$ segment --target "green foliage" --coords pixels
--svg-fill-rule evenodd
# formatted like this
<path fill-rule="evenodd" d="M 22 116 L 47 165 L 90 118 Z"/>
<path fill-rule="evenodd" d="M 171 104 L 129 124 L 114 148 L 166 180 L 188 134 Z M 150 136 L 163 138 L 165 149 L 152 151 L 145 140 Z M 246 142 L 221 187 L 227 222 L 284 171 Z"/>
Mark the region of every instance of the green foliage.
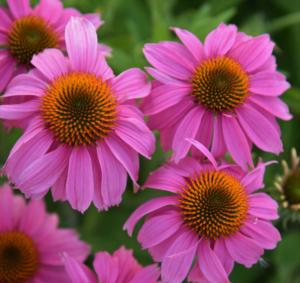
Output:
<path fill-rule="evenodd" d="M 276 52 L 279 68 L 286 73 L 293 88 L 284 95 L 284 99 L 288 104 L 294 116 L 294 121 L 281 123 L 282 132 L 285 148 L 285 152 L 279 157 L 257 151 L 254 154 L 268 160 L 288 157 L 290 148 L 294 146 L 300 153 L 300 133 L 299 129 L 300 115 L 300 1 L 288 0 L 263 1 L 259 0 L 246 1 L 236 0 L 218 0 L 206 1 L 192 0 L 188 1 L 172 0 L 93 0 L 86 1 L 78 0 L 64 0 L 65 6 L 74 6 L 84 12 L 101 12 L 106 24 L 99 30 L 99 40 L 103 43 L 109 44 L 113 49 L 113 56 L 109 59 L 109 63 L 117 73 L 134 66 L 143 68 L 146 64 L 142 51 L 143 45 L 147 42 L 155 42 L 165 40 L 175 40 L 174 35 L 169 31 L 169 26 L 177 26 L 189 29 L 202 39 L 206 36 L 208 32 L 222 22 L 231 22 L 237 24 L 241 30 L 253 35 L 269 32 L 276 43 Z M 157 192 L 142 191 L 134 195 L 132 190 L 132 184 L 129 183 L 123 202 L 120 206 L 112 209 L 107 212 L 99 213 L 92 207 L 83 216 L 79 213 L 72 211 L 67 203 L 53 203 L 50 194 L 46 197 L 49 210 L 60 214 L 62 226 L 76 227 L 84 239 L 93 245 L 93 251 L 104 250 L 112 251 L 123 245 L 134 249 L 136 257 L 143 263 L 150 263 L 150 258 L 146 252 L 141 250 L 135 239 L 130 239 L 122 229 L 123 223 L 137 206 L 153 196 L 158 196 Z M 283 240 L 276 251 L 267 252 L 264 258 L 268 265 L 258 264 L 251 269 L 246 269 L 240 266 L 236 266 L 231 277 L 233 282 L 242 283 L 262 282 L 267 283 L 300 283 L 300 235 L 299 224 L 295 224 L 292 230 L 283 231 Z M 13 130 L 8 133 L 1 127 L 0 132 L 0 164 L 4 164 L 10 150 L 20 134 L 20 130 Z M 158 149 L 151 162 L 143 159 L 141 166 L 141 182 L 144 181 L 149 172 L 164 162 L 166 157 L 162 151 Z M 281 173 L 278 165 L 274 166 L 267 171 L 266 184 L 271 188 L 275 175 Z M 1 5 L 6 1 L 0 0 Z"/>

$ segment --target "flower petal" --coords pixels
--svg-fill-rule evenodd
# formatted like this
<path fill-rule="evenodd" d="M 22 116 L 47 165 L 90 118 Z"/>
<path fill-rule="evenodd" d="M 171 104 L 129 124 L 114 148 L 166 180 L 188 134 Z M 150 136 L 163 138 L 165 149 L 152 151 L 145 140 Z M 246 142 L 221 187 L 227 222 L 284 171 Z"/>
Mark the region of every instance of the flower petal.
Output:
<path fill-rule="evenodd" d="M 27 118 L 36 112 L 40 111 L 41 102 L 38 100 L 32 100 L 27 102 L 16 104 L 6 104 L 0 105 L 0 119 L 14 120 L 25 119 Z"/>
<path fill-rule="evenodd" d="M 26 15 L 30 13 L 31 10 L 30 5 L 30 1 L 28 0 L 7 0 L 7 3 L 11 12 L 15 19 L 19 18 Z"/>

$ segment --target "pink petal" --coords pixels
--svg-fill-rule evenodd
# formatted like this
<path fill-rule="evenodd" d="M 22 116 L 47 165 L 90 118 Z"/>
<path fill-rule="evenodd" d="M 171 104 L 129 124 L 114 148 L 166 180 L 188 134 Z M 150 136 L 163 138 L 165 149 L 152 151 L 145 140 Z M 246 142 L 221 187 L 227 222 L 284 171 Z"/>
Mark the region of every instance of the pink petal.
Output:
<path fill-rule="evenodd" d="M 276 201 L 271 198 L 271 197 L 264 193 L 256 193 L 251 195 L 250 194 L 248 202 L 250 207 L 249 208 L 248 213 L 257 218 L 261 218 L 267 220 L 274 220 L 279 218 L 278 211 L 278 205 Z"/>
<path fill-rule="evenodd" d="M 47 78 L 51 81 L 55 80 L 58 77 L 68 72 L 68 62 L 61 51 L 57 49 L 45 49 L 43 52 L 33 56 L 31 63 Z"/>
<path fill-rule="evenodd" d="M 167 84 L 178 84 L 179 86 L 182 85 L 183 82 L 176 79 L 172 78 L 164 73 L 154 68 L 150 67 L 145 67 L 145 70 L 156 80 L 162 83 Z"/>
<path fill-rule="evenodd" d="M 292 119 L 292 115 L 289 112 L 288 106 L 283 101 L 276 97 L 269 97 L 267 98 L 263 96 L 257 95 L 250 95 L 248 99 L 265 110 L 266 111 L 275 116 L 283 120 L 288 120 Z"/>
<path fill-rule="evenodd" d="M 11 12 L 14 17 L 15 18 L 19 18 L 26 15 L 30 13 L 31 10 L 30 5 L 30 1 L 28 0 L 7 0 L 7 3 Z"/>
<path fill-rule="evenodd" d="M 115 258 L 112 257 L 109 253 L 105 252 L 98 252 L 95 257 L 93 265 L 98 277 L 101 281 L 101 283 L 116 283 L 119 273 L 119 268 L 118 263 Z"/>
<path fill-rule="evenodd" d="M 16 66 L 16 62 L 6 50 L 1 50 L 0 53 L 0 73 L 2 74 L 0 77 L 0 91 L 4 91 L 10 81 L 13 77 L 15 70 Z"/>
<path fill-rule="evenodd" d="M 91 72 L 95 74 L 96 76 L 101 78 L 104 81 L 114 78 L 114 75 L 112 70 L 107 63 L 103 53 L 103 51 L 98 45 L 97 56 L 97 57 L 94 63 L 94 65 Z"/>
<path fill-rule="evenodd" d="M 62 174 L 59 177 L 53 185 L 51 191 L 54 201 L 61 200 L 61 201 L 65 201 L 66 199 L 66 183 L 68 172 L 68 168 L 66 167 Z"/>
<path fill-rule="evenodd" d="M 263 249 L 253 240 L 245 236 L 239 232 L 238 232 L 234 235 L 226 238 L 225 241 L 226 247 L 229 253 L 234 260 L 239 263 L 244 265 L 248 268 L 249 268 L 259 260 L 263 253 Z"/>
<path fill-rule="evenodd" d="M 95 64 L 97 60 L 98 52 L 98 47 L 96 30 L 93 24 L 86 19 L 77 17 L 75 18 L 72 17 L 68 23 L 65 30 L 65 37 L 67 50 L 71 65 L 72 69 L 76 71 L 89 72 L 93 72 Z"/>
<path fill-rule="evenodd" d="M 200 243 L 199 244 L 198 265 L 200 269 L 206 278 L 211 282 L 229 283 L 228 277 L 226 272 L 221 262 L 215 252 L 211 249 L 209 240 L 202 239 Z"/>
<path fill-rule="evenodd" d="M 206 38 L 204 44 L 204 48 L 206 55 L 206 56 L 210 58 L 219 56 L 224 55 L 228 52 L 233 45 L 236 39 L 237 29 L 238 28 L 234 25 L 228 25 L 220 24 L 217 28 L 209 33 Z"/>
<path fill-rule="evenodd" d="M 137 272 L 133 278 L 129 283 L 157 283 L 160 275 L 160 271 L 158 267 L 156 265 L 152 264 L 152 265 L 146 267 Z"/>
<path fill-rule="evenodd" d="M 97 154 L 101 169 L 101 189 L 104 202 L 107 206 L 112 206 L 120 204 L 122 199 L 122 195 L 126 189 L 127 177 L 126 171 L 119 161 L 114 157 L 112 153 L 108 147 L 105 143 L 102 143 L 97 146 Z"/>
<path fill-rule="evenodd" d="M 116 159 L 121 163 L 128 173 L 133 181 L 134 182 L 136 182 L 138 178 L 139 167 L 139 163 L 138 154 L 130 147 L 118 137 L 113 134 L 111 135 L 105 139 L 105 142 L 109 148 Z"/>
<path fill-rule="evenodd" d="M 5 8 L 4 7 L 0 7 L 0 31 L 6 33 L 9 29 L 10 26 L 12 22 L 9 11 Z"/>
<path fill-rule="evenodd" d="M 198 62 L 199 62 L 204 59 L 205 56 L 203 46 L 200 40 L 192 33 L 184 29 L 176 28 L 172 28 L 172 29 L 176 34 L 177 36 L 189 51 L 193 56 L 196 60 Z"/>
<path fill-rule="evenodd" d="M 34 10 L 34 13 L 53 25 L 55 25 L 60 18 L 61 18 L 63 10 L 63 5 L 61 1 L 59 0 L 40 0 L 40 1 L 37 5 Z"/>
<path fill-rule="evenodd" d="M 92 201 L 94 193 L 94 182 L 92 164 L 91 158 L 88 151 L 85 147 L 76 147 L 72 149 L 69 161 L 68 175 L 66 183 L 66 195 L 73 209 L 76 209 L 83 212 L 88 208 Z"/>
<path fill-rule="evenodd" d="M 0 227 L 0 231 L 5 231 L 13 229 L 14 223 L 14 216 L 13 214 L 14 202 L 12 189 L 7 185 L 4 185 L 4 187 L 0 188 L 0 210 L 1 220 Z"/>
<path fill-rule="evenodd" d="M 237 47 L 230 51 L 228 55 L 239 62 L 246 71 L 251 73 L 263 65 L 271 56 L 274 45 L 275 44 L 270 41 L 270 37 L 267 35 L 262 35 L 255 37 L 240 43 Z"/>
<path fill-rule="evenodd" d="M 283 150 L 281 141 L 280 136 L 275 126 L 258 111 L 254 108 L 249 105 L 243 105 L 238 109 L 237 113 L 238 119 L 242 127 L 249 138 L 255 144 L 261 149 L 265 151 L 272 152 L 277 154 Z"/>
<path fill-rule="evenodd" d="M 193 139 L 194 139 L 197 133 L 203 117 L 204 113 L 205 113 L 203 109 L 199 107 L 194 107 L 182 120 L 178 126 L 173 139 L 172 147 L 174 151 L 173 153 L 173 157 L 172 157 L 175 162 L 177 162 L 182 158 L 186 156 L 192 144 L 187 141 L 188 138 Z"/>
<path fill-rule="evenodd" d="M 227 274 L 229 274 L 232 270 L 234 265 L 234 261 L 233 260 L 229 255 L 228 251 L 227 251 L 224 239 L 219 238 L 221 239 L 216 240 L 214 244 L 214 248 L 213 249 L 216 255 L 223 266 L 224 269 Z"/>
<path fill-rule="evenodd" d="M 144 72 L 137 68 L 133 68 L 125 71 L 116 77 L 112 79 L 112 91 L 117 97 L 120 102 L 123 102 L 131 99 L 142 98 L 146 96 L 150 93 L 151 87 L 150 81 L 148 83 L 147 77 Z"/>
<path fill-rule="evenodd" d="M 170 205 L 177 205 L 178 203 L 177 197 L 173 196 L 164 196 L 166 197 L 162 197 L 156 198 L 146 202 L 136 209 L 127 220 L 123 227 L 124 230 L 127 230 L 128 234 L 131 236 L 133 232 L 134 227 L 138 221 L 148 214 L 161 208 Z"/>
<path fill-rule="evenodd" d="M 34 195 L 48 190 L 56 181 L 65 169 L 67 165 L 67 159 L 69 155 L 67 150 L 62 146 L 42 156 L 34 161 L 24 170 L 20 176 L 20 181 L 17 185 L 28 195 Z"/>
<path fill-rule="evenodd" d="M 256 73 L 251 76 L 250 79 L 250 86 L 249 91 L 256 94 L 267 96 L 272 96 L 270 97 L 282 95 L 286 90 L 290 88 L 290 84 L 288 83 L 283 75 L 278 72 L 259 72 L 261 73 Z"/>
<path fill-rule="evenodd" d="M 83 17 L 90 21 L 90 23 L 91 21 L 97 30 L 103 23 L 104 25 L 104 21 L 101 20 L 101 15 L 98 13 L 87 13 L 89 14 L 84 14 Z"/>
<path fill-rule="evenodd" d="M 247 163 L 251 165 L 253 164 L 252 162 L 251 151 L 250 147 L 244 133 L 241 128 L 237 121 L 235 117 L 228 117 L 224 115 L 222 118 L 223 133 L 225 141 L 227 147 L 229 152 L 234 160 L 241 166 L 246 169 L 247 167 Z"/>
<path fill-rule="evenodd" d="M 138 236 L 138 240 L 141 244 L 144 249 L 154 246 L 160 243 L 171 236 L 179 229 L 182 224 L 181 216 L 178 211 L 172 210 L 167 210 L 166 212 L 153 216 L 146 220 L 144 224 L 140 230 Z"/>
<path fill-rule="evenodd" d="M 259 246 L 264 249 L 274 249 L 277 245 L 277 244 L 281 239 L 281 237 L 279 231 L 270 223 L 265 221 L 259 220 L 258 219 L 255 223 L 249 222 L 251 221 L 245 222 L 245 223 L 243 227 L 241 228 L 241 232 L 256 241 Z"/>
<path fill-rule="evenodd" d="M 143 51 L 145 56 L 149 63 L 157 69 L 170 76 L 174 78 L 186 81 L 190 79 L 192 74 L 192 67 L 191 62 L 193 62 L 193 59 L 187 51 L 188 50 L 184 50 L 182 46 L 178 48 L 180 48 L 180 52 L 175 52 L 175 47 L 174 49 L 169 45 L 167 46 L 163 43 L 156 44 L 145 44 Z M 172 47 L 180 45 L 180 44 L 174 42 Z"/>
<path fill-rule="evenodd" d="M 118 126 L 115 131 L 115 132 L 122 140 L 139 153 L 145 157 L 150 159 L 154 151 L 155 147 L 155 139 L 153 134 L 145 124 L 144 122 L 139 119 L 133 118 L 124 118 L 118 122 Z"/>
<path fill-rule="evenodd" d="M 168 250 L 162 262 L 161 271 L 162 275 L 162 279 L 164 282 L 181 283 L 186 277 L 192 265 L 196 252 L 199 240 L 197 235 L 189 231 L 185 231 L 177 238 Z"/>
<path fill-rule="evenodd" d="M 224 138 L 223 134 L 222 125 L 222 119 L 220 115 L 218 115 L 215 117 L 213 129 L 213 134 L 211 150 L 212 154 L 217 158 L 218 157 L 223 157 L 226 151 L 226 147 Z"/>
<path fill-rule="evenodd" d="M 152 115 L 160 112 L 169 108 L 170 107 L 177 105 L 178 109 L 179 107 L 178 103 L 179 104 L 184 98 L 188 96 L 188 95 L 191 91 L 191 87 L 188 85 L 184 86 L 170 85 L 165 84 L 167 85 L 161 85 L 152 89 L 152 90 L 148 100 L 147 98 L 147 103 L 144 103 L 144 107 L 143 108 L 145 115 Z"/>

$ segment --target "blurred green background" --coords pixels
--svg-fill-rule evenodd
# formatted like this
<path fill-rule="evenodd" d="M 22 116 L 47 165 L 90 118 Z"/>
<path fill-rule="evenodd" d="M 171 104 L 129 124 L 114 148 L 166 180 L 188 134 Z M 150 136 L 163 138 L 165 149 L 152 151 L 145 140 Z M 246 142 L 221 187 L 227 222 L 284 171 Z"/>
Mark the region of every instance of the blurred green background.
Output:
<path fill-rule="evenodd" d="M 221 22 L 236 23 L 240 30 L 253 35 L 269 32 L 276 43 L 275 51 L 278 61 L 279 69 L 286 74 L 293 87 L 282 97 L 289 105 L 294 116 L 293 121 L 281 123 L 282 132 L 285 148 L 285 152 L 280 157 L 255 151 L 255 156 L 261 156 L 265 159 L 288 159 L 290 150 L 294 145 L 300 153 L 300 132 L 299 128 L 300 114 L 300 1 L 290 0 L 254 0 L 250 1 L 234 0 L 190 1 L 168 0 L 65 0 L 65 6 L 74 6 L 82 12 L 88 13 L 97 11 L 102 13 L 105 24 L 99 31 L 99 40 L 113 47 L 113 56 L 108 60 L 116 74 L 130 67 L 138 66 L 142 68 L 147 64 L 142 53 L 143 45 L 147 42 L 155 42 L 163 40 L 175 40 L 174 36 L 169 30 L 170 25 L 189 29 L 202 39 Z M 47 196 L 48 210 L 60 213 L 62 226 L 75 227 L 84 239 L 92 245 L 93 251 L 105 250 L 113 251 L 121 245 L 134 249 L 134 253 L 141 263 L 146 264 L 151 262 L 150 258 L 146 252 L 141 250 L 135 239 L 131 239 L 122 230 L 122 226 L 129 215 L 137 206 L 153 196 L 158 196 L 157 192 L 145 191 L 134 194 L 131 189 L 133 184 L 129 183 L 121 205 L 99 214 L 93 206 L 83 216 L 79 213 L 72 211 L 67 203 L 53 203 L 50 194 Z M 300 221 L 289 221 L 290 211 L 282 211 L 282 219 L 276 223 L 282 234 L 283 239 L 276 250 L 266 253 L 263 260 L 250 269 L 237 265 L 230 277 L 232 283 L 250 283 L 254 282 L 279 283 L 300 283 Z M 2 127 L 0 131 L 0 165 L 4 163 L 9 151 L 20 134 L 20 130 L 14 130 L 7 134 Z M 165 156 L 158 145 L 157 150 L 151 161 L 141 159 L 140 184 L 144 181 L 149 172 L 164 162 Z M 266 187 L 272 195 L 277 196 L 272 186 L 275 176 L 282 173 L 279 165 L 274 165 L 267 170 Z M 300 219 L 300 213 L 292 215 L 295 220 Z"/>

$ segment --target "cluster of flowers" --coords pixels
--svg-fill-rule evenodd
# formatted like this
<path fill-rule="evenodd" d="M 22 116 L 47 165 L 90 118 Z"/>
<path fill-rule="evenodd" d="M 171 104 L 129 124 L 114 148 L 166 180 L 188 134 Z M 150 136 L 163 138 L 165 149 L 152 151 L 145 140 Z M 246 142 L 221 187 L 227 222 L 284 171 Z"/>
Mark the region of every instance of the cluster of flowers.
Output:
<path fill-rule="evenodd" d="M 260 259 L 265 249 L 274 249 L 281 236 L 271 221 L 278 218 L 276 202 L 265 193 L 256 191 L 262 188 L 265 169 L 268 164 L 261 161 L 255 166 L 251 155 L 253 144 L 262 150 L 278 154 L 282 149 L 280 130 L 275 118 L 286 120 L 292 119 L 287 107 L 278 97 L 290 87 L 284 76 L 277 71 L 275 58 L 272 54 L 274 44 L 267 35 L 253 37 L 237 31 L 236 26 L 221 24 L 206 37 L 204 43 L 187 30 L 172 28 L 181 42 L 169 41 L 145 45 L 144 54 L 151 66 L 145 69 L 154 79 L 150 82 L 144 72 L 135 67 L 115 76 L 104 58 L 111 53 L 109 47 L 98 43 L 96 30 L 103 23 L 97 14 L 82 15 L 74 9 L 64 8 L 59 0 L 43 0 L 32 9 L 28 0 L 7 0 L 9 9 L 0 8 L 0 40 L 3 47 L 0 54 L 0 88 L 4 93 L 0 107 L 0 116 L 6 127 L 20 127 L 24 132 L 12 149 L 3 168 L 11 183 L 22 191 L 27 198 L 34 198 L 26 205 L 21 196 L 14 196 L 6 185 L 0 191 L 0 282 L 56 282 L 149 283 L 162 282 L 179 283 L 187 279 L 191 282 L 227 283 L 235 262 L 250 267 Z M 122 247 L 112 255 L 102 251 L 95 256 L 94 267 L 98 277 L 82 263 L 86 258 L 89 249 L 71 229 L 57 229 L 57 217 L 46 213 L 41 199 L 50 189 L 54 200 L 67 200 L 73 208 L 83 213 L 93 203 L 101 211 L 121 203 L 128 175 L 138 190 L 139 154 L 150 159 L 155 149 L 155 138 L 151 130 L 159 130 L 162 149 L 173 153 L 166 164 L 152 173 L 143 187 L 166 191 L 166 195 L 150 200 L 139 207 L 123 226 L 131 236 L 137 221 L 146 217 L 137 237 L 143 248 L 148 249 L 154 261 L 162 264 L 143 268 L 136 262 L 131 253 Z M 225 158 L 226 153 L 230 154 L 232 162 Z M 146 125 L 143 115 L 150 117 Z"/>

